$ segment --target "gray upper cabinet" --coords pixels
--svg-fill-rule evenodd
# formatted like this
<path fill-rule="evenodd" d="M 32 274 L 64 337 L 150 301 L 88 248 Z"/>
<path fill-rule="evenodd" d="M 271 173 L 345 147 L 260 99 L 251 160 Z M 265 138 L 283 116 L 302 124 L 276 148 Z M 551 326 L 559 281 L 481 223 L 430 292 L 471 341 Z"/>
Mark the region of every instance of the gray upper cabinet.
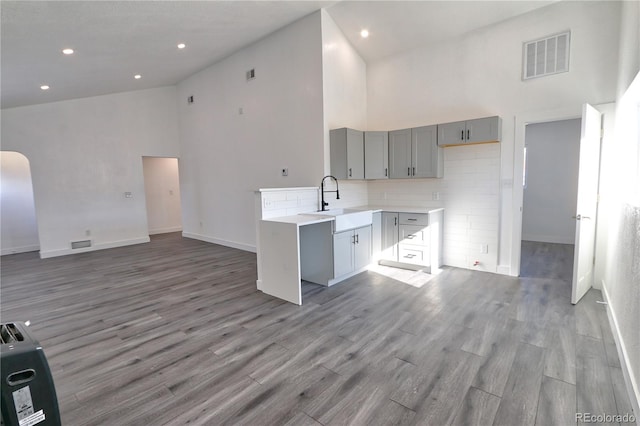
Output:
<path fill-rule="evenodd" d="M 402 130 L 389 131 L 389 170 L 390 178 L 411 178 L 411 129 L 402 129 Z"/>
<path fill-rule="evenodd" d="M 388 179 L 389 174 L 388 171 L 388 154 L 389 150 L 388 137 L 388 132 L 384 131 L 366 131 L 364 134 L 365 177 L 365 179 Z"/>
<path fill-rule="evenodd" d="M 335 129 L 330 131 L 330 154 L 331 174 L 338 179 L 364 179 L 364 137 L 362 131 L 346 128 Z"/>
<path fill-rule="evenodd" d="M 439 148 L 437 142 L 437 125 L 412 128 L 412 176 L 415 178 L 441 178 L 443 175 L 444 162 L 442 149 Z"/>
<path fill-rule="evenodd" d="M 389 156 L 390 178 L 434 178 L 443 176 L 443 154 L 437 143 L 437 126 L 433 125 L 410 129 L 397 130 L 389 132 Z"/>
<path fill-rule="evenodd" d="M 501 134 L 502 122 L 501 118 L 497 116 L 442 124 L 438 124 L 438 146 L 444 146 L 461 145 L 478 143 L 497 142 L 501 141 Z"/>

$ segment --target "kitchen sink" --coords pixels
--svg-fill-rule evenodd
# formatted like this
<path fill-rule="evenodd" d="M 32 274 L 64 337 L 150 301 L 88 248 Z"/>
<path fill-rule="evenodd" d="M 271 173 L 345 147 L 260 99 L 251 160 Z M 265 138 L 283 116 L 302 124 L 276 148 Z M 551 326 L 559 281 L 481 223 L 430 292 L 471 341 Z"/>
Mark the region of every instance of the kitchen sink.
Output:
<path fill-rule="evenodd" d="M 365 226 L 371 225 L 373 214 L 371 210 L 367 210 L 345 209 L 339 208 L 337 209 L 332 209 L 325 211 L 320 211 L 308 213 L 304 213 L 307 215 L 322 216 L 331 216 L 335 218 L 334 223 L 334 232 L 340 232 Z"/>

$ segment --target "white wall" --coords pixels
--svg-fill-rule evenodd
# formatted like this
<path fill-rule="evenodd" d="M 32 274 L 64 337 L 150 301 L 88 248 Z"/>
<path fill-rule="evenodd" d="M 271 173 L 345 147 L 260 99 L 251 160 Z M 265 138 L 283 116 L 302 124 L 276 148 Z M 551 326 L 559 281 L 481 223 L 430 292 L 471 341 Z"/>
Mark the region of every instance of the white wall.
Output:
<path fill-rule="evenodd" d="M 614 333 L 619 337 L 619 345 L 629 370 L 629 376 L 633 385 L 637 411 L 640 397 L 640 333 L 637 328 L 640 323 L 640 138 L 640 73 L 638 73 L 633 84 L 617 102 L 616 119 L 616 135 L 615 140 L 604 146 L 601 187 L 601 207 L 607 210 L 607 219 L 606 234 L 598 233 L 598 238 L 606 238 L 605 248 L 596 251 L 596 259 L 600 261 L 604 258 L 604 272 L 602 276 L 602 287 L 609 305 L 609 311 L 613 319 Z"/>
<path fill-rule="evenodd" d="M 141 156 L 179 156 L 178 135 L 176 117 L 175 86 L 155 89 L 123 93 L 2 110 L 2 149 L 20 151 L 30 160 L 42 258 L 71 253 L 70 241 L 92 239 L 92 250 L 148 241 L 148 234 Z M 125 192 L 131 192 L 132 198 L 125 198 Z"/>
<path fill-rule="evenodd" d="M 640 2 L 624 1 L 621 12 L 619 65 L 615 119 L 615 133 L 613 138 L 605 137 L 602 148 L 599 218 L 596 253 L 597 276 L 601 281 L 602 289 L 608 304 L 608 312 L 616 339 L 624 373 L 636 418 L 640 412 L 640 333 L 637 328 L 640 323 L 640 208 L 640 42 Z"/>
<path fill-rule="evenodd" d="M 178 158 L 142 157 L 146 207 L 149 235 L 181 231 L 182 229 L 180 194 Z"/>
<path fill-rule="evenodd" d="M 469 165 L 478 164 L 478 171 L 492 175 L 492 188 L 499 187 L 499 196 L 488 198 L 476 197 L 460 204 L 458 212 L 449 209 L 445 216 L 445 259 L 471 259 L 476 257 L 476 246 L 460 247 L 447 254 L 447 222 L 449 213 L 468 217 L 464 212 L 481 210 L 491 200 L 491 219 L 486 227 L 479 224 L 487 236 L 497 240 L 501 246 L 492 250 L 495 260 L 487 260 L 490 271 L 496 263 L 498 271 L 509 273 L 512 249 L 512 216 L 521 205 L 514 205 L 514 193 L 519 177 L 514 175 L 514 125 L 516 116 L 526 112 L 578 108 L 585 102 L 597 104 L 615 99 L 618 56 L 617 52 L 620 14 L 620 2 L 560 2 L 447 42 L 414 50 L 368 65 L 367 72 L 368 125 L 371 130 L 396 129 L 500 114 L 503 119 L 503 140 L 500 146 L 499 174 L 495 175 L 493 163 L 486 168 L 471 159 Z M 526 81 L 521 80 L 522 42 L 571 29 L 570 72 Z M 441 187 L 444 191 L 445 180 L 435 182 L 425 180 L 424 194 Z M 403 184 L 393 182 L 387 185 L 387 194 L 393 192 L 404 193 Z M 445 164 L 445 179 L 451 172 Z M 467 266 L 457 260 L 454 266 Z M 498 220 L 499 229 L 491 229 Z"/>
<path fill-rule="evenodd" d="M 260 188 L 275 187 L 318 186 L 323 173 L 324 143 L 321 32 L 320 12 L 316 12 L 278 31 L 179 83 L 178 90 L 180 141 L 183 152 L 180 163 L 183 212 L 183 235 L 255 251 L 254 191 Z M 256 79 L 246 82 L 244 72 L 255 67 Z M 187 105 L 186 98 L 194 95 L 194 104 Z M 288 167 L 288 177 L 282 177 L 280 171 Z"/>
<path fill-rule="evenodd" d="M 524 192 L 522 235 L 522 240 L 569 244 L 575 244 L 575 219 L 571 218 L 576 215 L 578 171 L 580 147 L 581 119 L 574 119 L 543 123 L 531 124 L 526 127 L 526 136 L 527 158 L 526 164 L 527 182 Z"/>
<path fill-rule="evenodd" d="M 321 10 L 322 28 L 323 111 L 324 125 L 324 175 L 330 174 L 330 141 L 329 134 L 330 130 L 343 127 L 365 130 L 367 126 L 367 103 L 366 64 L 346 38 L 330 16 L 325 10 Z M 328 201 L 331 208 L 361 205 L 367 204 L 368 198 L 366 180 L 355 181 L 341 180 L 339 183 L 341 199 L 337 200 L 332 198 L 334 194 L 328 194 Z M 319 180 L 316 185 L 320 184 Z"/>
<path fill-rule="evenodd" d="M 39 242 L 30 166 L 27 158 L 18 152 L 0 151 L 0 238 L 1 255 L 39 250 Z"/>

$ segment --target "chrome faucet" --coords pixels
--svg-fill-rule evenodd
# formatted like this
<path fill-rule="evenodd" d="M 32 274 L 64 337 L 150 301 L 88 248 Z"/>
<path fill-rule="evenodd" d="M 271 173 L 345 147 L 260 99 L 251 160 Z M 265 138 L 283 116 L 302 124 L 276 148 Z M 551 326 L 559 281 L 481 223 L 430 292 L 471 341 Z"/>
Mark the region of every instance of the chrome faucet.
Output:
<path fill-rule="evenodd" d="M 339 192 L 338 184 L 338 180 L 333 176 L 331 175 L 324 176 L 321 182 L 321 211 L 327 211 L 326 207 L 330 204 L 324 201 L 324 196 L 325 192 L 335 192 L 336 194 L 336 199 L 340 199 Z M 336 190 L 334 191 L 325 191 L 324 188 L 324 182 L 326 178 L 330 178 L 334 180 L 336 184 Z"/>

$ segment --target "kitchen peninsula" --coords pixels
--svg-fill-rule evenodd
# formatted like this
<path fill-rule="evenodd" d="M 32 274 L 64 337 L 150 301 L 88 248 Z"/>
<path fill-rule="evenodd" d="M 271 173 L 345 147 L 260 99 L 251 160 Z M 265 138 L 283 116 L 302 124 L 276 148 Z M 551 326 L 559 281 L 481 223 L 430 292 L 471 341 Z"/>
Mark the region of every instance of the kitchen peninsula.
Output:
<path fill-rule="evenodd" d="M 403 268 L 426 270 L 431 273 L 437 273 L 442 263 L 442 224 L 444 210 L 415 207 L 379 206 L 362 206 L 318 212 L 318 188 L 285 188 L 281 189 L 262 189 L 256 192 L 257 244 L 258 272 L 257 288 L 266 293 L 298 305 L 302 304 L 301 280 L 326 286 L 331 286 L 366 270 L 372 262 Z"/>

